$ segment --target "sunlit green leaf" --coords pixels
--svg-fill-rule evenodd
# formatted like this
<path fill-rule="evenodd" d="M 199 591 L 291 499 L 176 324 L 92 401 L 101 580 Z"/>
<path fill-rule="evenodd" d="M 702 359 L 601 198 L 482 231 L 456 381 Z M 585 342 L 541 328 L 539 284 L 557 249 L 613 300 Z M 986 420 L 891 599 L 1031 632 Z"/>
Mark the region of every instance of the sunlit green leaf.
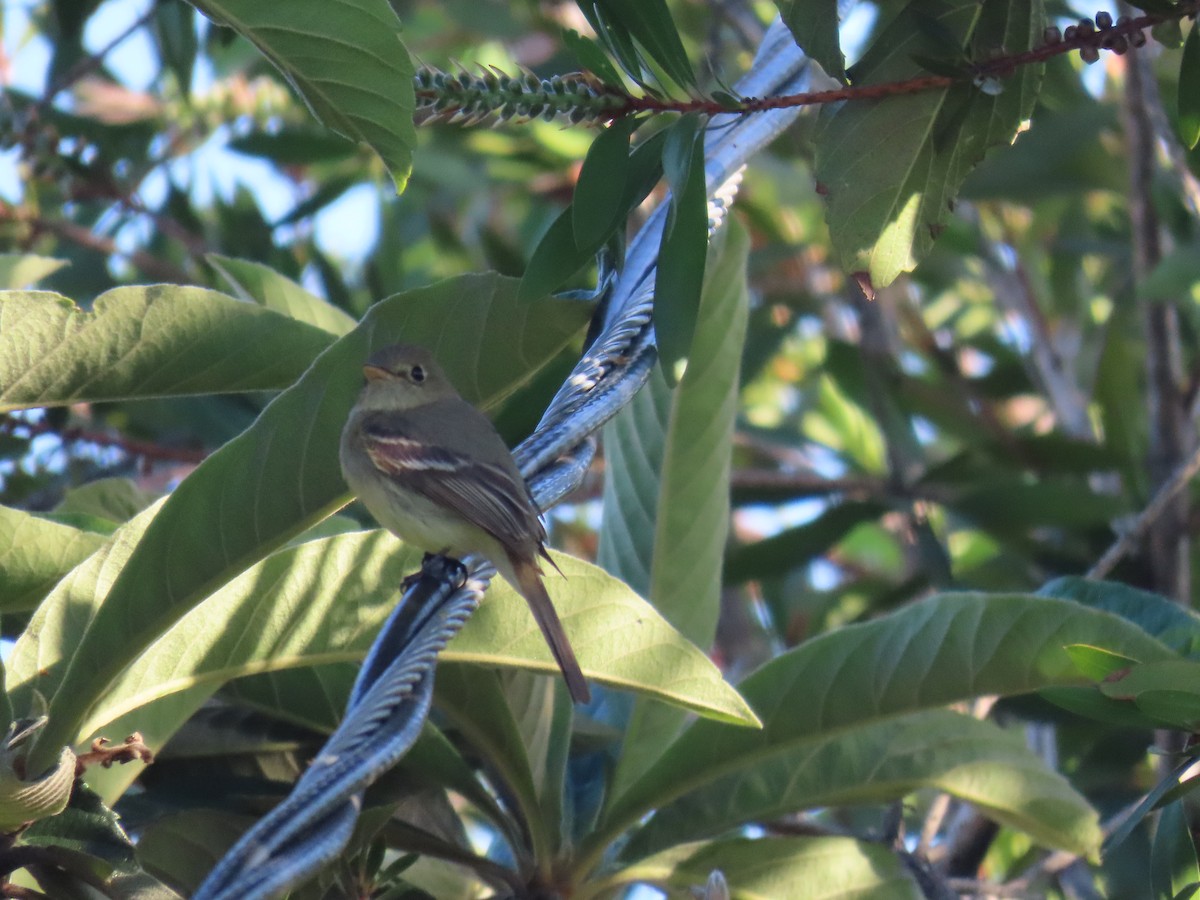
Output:
<path fill-rule="evenodd" d="M 0 290 L 15 290 L 30 287 L 68 264 L 67 260 L 57 259 L 30 254 L 2 253 L 0 257 Z"/>
<path fill-rule="evenodd" d="M 1071 644 L 1064 648 L 1078 671 L 1088 678 L 1099 681 L 1104 679 L 1123 669 L 1136 665 L 1137 661 L 1121 654 L 1114 653 L 1103 648 L 1082 644 Z"/>
<path fill-rule="evenodd" d="M 694 357 L 672 397 L 654 532 L 650 597 L 657 611 L 693 642 L 706 650 L 714 640 L 720 605 L 721 571 L 730 518 L 729 484 L 734 426 L 737 413 L 740 363 L 749 307 L 745 273 L 750 241 L 742 226 L 732 218 L 714 238 L 714 262 L 705 279 L 694 342 Z M 627 722 L 622 751 L 613 776 L 614 789 L 631 779 L 662 752 L 665 737 L 676 732 L 683 719 L 679 712 L 657 703 L 638 703 Z"/>
<path fill-rule="evenodd" d="M 568 557 L 555 556 L 568 577 L 549 576 L 546 582 L 586 675 L 610 686 L 631 690 L 681 706 L 728 723 L 753 726 L 754 721 L 736 693 L 722 679 L 719 671 L 698 648 L 677 632 L 657 612 L 622 583 L 596 567 Z M 466 660 L 488 665 L 511 665 L 518 659 L 522 667 L 555 675 L 558 670 L 525 603 L 506 584 L 498 583 L 490 590 L 483 604 L 445 651 L 446 660 Z"/>
<path fill-rule="evenodd" d="M 354 327 L 355 321 L 348 314 L 306 290 L 298 284 L 266 266 L 251 261 L 211 254 L 207 258 L 210 264 L 220 272 L 235 293 L 243 299 L 256 302 L 267 308 L 323 330 L 334 336 L 344 335 Z"/>
<path fill-rule="evenodd" d="M 1006 81 L 1000 94 L 988 93 L 966 81 L 947 88 L 842 105 L 830 115 L 818 137 L 816 175 L 827 199 L 830 234 L 841 263 L 847 271 L 863 273 L 877 290 L 912 268 L 929 250 L 966 175 L 993 145 L 1009 143 L 1033 107 L 1041 75 L 1040 65 L 1023 65 Z M 967 0 L 942 0 L 921 6 L 920 14 L 907 7 L 890 21 L 854 68 L 855 85 L 899 81 L 922 74 L 912 55 L 937 56 L 946 51 L 959 52 L 969 36 L 971 56 L 983 59 L 993 52 L 1018 53 L 1040 43 L 1045 20 L 1040 0 L 971 2 Z M 924 23 L 930 20 L 955 36 L 950 48 L 931 36 Z"/>
<path fill-rule="evenodd" d="M 90 401 L 279 389 L 298 377 L 332 340 L 327 333 L 269 310 L 200 288 L 163 285 L 117 288 L 97 298 L 91 311 L 81 310 L 65 297 L 45 292 L 14 292 L 0 295 L 0 411 Z"/>
<path fill-rule="evenodd" d="M 68 526 L 22 511 L 0 506 L 0 611 L 11 612 L 33 609 L 59 579 L 104 543 L 105 535 Z"/>
<path fill-rule="evenodd" d="M 337 0 L 333 4 L 318 0 L 294 0 L 283 6 L 246 0 L 191 0 L 196 7 L 219 24 L 229 26 L 249 40 L 286 76 L 320 121 L 345 136 L 369 144 L 383 159 L 399 192 L 403 192 L 411 168 L 412 150 L 415 145 L 413 65 L 400 38 L 400 22 L 386 0 Z"/>

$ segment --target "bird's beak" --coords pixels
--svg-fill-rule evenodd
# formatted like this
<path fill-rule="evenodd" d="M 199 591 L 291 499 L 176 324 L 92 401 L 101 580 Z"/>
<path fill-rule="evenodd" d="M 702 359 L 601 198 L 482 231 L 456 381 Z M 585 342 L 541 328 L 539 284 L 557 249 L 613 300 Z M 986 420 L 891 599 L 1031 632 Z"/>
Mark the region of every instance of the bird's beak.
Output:
<path fill-rule="evenodd" d="M 370 364 L 363 365 L 363 372 L 366 379 L 370 382 L 380 381 L 390 377 L 390 373 L 385 368 Z"/>

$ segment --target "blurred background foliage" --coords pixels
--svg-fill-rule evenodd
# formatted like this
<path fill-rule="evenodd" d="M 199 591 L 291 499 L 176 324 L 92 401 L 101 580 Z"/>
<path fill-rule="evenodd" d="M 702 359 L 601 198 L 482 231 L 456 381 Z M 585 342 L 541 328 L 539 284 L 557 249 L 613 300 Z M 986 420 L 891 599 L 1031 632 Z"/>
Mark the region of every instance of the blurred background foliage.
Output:
<path fill-rule="evenodd" d="M 810 638 L 893 611 L 935 591 L 1032 592 L 1058 576 L 1086 574 L 1147 506 L 1160 485 L 1194 457 L 1200 398 L 1200 237 L 1197 232 L 1199 151 L 1189 148 L 1177 98 L 1200 85 L 1181 82 L 1181 34 L 1162 28 L 1142 55 L 1143 80 L 1131 86 L 1131 56 L 1105 53 L 1090 67 L 1073 53 L 1050 59 L 1027 133 L 970 173 L 945 226 L 918 267 L 866 299 L 831 247 L 822 188 L 813 175 L 818 114 L 806 115 L 748 169 L 735 212 L 748 237 L 749 308 L 731 472 L 732 524 L 713 654 L 732 681 Z M 433 124 L 419 129 L 409 182 L 401 195 L 378 156 L 321 126 L 276 70 L 244 39 L 173 0 L 52 0 L 5 5 L 0 177 L 0 287 L 55 290 L 83 306 L 118 284 L 192 284 L 241 295 L 255 270 L 221 258 L 262 263 L 358 320 L 376 300 L 467 271 L 521 276 L 546 227 L 566 208 L 595 129 L 540 122 L 489 128 Z M 80 560 L 123 521 L 181 481 L 199 461 L 248 427 L 273 394 L 254 392 L 91 403 L 8 414 L 0 434 L 0 502 L 81 529 Z M 574 3 L 394 0 L 405 44 L 419 64 L 489 66 L 548 77 L 581 68 L 561 34 L 590 29 Z M 1155 784 L 1150 731 L 1097 725 L 1029 699 L 1002 703 L 1001 719 L 1056 720 L 1056 764 L 1106 817 Z M 776 6 L 770 2 L 677 0 L 668 5 L 704 86 L 732 83 L 747 67 Z M 1196 513 L 1186 486 L 1135 548 L 1102 575 L 1191 604 Z M 951 874 L 1013 880 L 1039 859 L 1026 833 L 978 823 L 965 811 L 939 846 L 957 854 Z M 224 745 L 219 777 L 274 785 L 292 778 L 318 723 L 258 718 L 244 757 Z M 941 801 L 928 789 L 896 807 L 847 807 L 775 826 L 886 833 L 898 816 L 917 834 Z M 1150 833 L 1145 826 L 1096 868 L 1092 895 L 1044 885 L 1054 896 L 1147 896 Z M 552 518 L 557 545 L 595 559 L 604 463 Z M 166 755 L 127 802 L 131 822 L 158 790 L 178 800 L 206 784 L 203 763 Z M 572 364 L 570 347 L 497 420 L 512 443 L 529 433 L 547 396 Z M 850 63 L 902 4 L 858 4 L 842 27 Z M 4 601 L 3 636 L 19 636 L 46 584 Z M 434 897 L 470 895 L 445 869 L 408 873 Z M 141 846 L 161 869 L 180 844 L 161 820 Z M 1052 1 L 1048 19 L 1061 25 L 1097 10 Z M 344 886 L 372 865 L 367 843 L 337 876 Z M 230 710 L 263 688 L 247 678 L 225 689 Z M 632 218 L 635 227 L 664 192 L 661 184 Z M 167 880 L 194 885 L 198 872 L 171 871 Z M 585 269 L 568 286 L 589 287 L 596 273 Z M 972 823 L 983 836 L 969 846 L 962 830 Z"/>

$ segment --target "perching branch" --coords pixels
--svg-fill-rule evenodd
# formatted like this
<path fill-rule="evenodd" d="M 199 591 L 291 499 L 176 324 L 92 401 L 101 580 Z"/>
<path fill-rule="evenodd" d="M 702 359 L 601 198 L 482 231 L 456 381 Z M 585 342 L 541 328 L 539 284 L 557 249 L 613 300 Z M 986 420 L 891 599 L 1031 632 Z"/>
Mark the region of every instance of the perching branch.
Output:
<path fill-rule="evenodd" d="M 1041 63 L 1065 53 L 1079 52 L 1084 62 L 1095 63 L 1102 50 L 1121 55 L 1146 43 L 1144 30 L 1165 22 L 1181 20 L 1200 11 L 1200 0 L 1191 0 L 1166 13 L 1147 14 L 1138 17 L 1122 16 L 1116 21 L 1105 11 L 1060 31 L 1055 27 L 1047 28 L 1043 45 L 1023 52 L 965 64 L 957 75 L 929 74 L 899 81 L 768 96 L 729 96 L 677 99 L 650 94 L 635 94 L 586 72 L 543 79 L 527 72 L 513 76 L 491 68 L 474 74 L 461 67 L 456 74 L 425 66 L 414 78 L 418 124 L 443 121 L 471 125 L 482 121 L 523 122 L 539 118 L 573 124 L 596 124 L 642 113 L 700 113 L 711 116 L 726 113 L 741 115 L 850 101 L 873 100 L 946 89 L 964 82 L 982 83 L 1008 77 L 1021 67 Z"/>

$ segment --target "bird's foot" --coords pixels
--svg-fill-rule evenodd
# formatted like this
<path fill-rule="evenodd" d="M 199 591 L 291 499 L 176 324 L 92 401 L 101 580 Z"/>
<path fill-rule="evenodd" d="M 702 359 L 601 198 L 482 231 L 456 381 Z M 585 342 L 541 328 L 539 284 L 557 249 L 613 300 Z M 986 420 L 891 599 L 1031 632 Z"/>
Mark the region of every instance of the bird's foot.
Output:
<path fill-rule="evenodd" d="M 467 570 L 459 560 L 448 556 L 443 553 L 433 553 L 425 552 L 420 570 L 409 575 L 402 581 L 402 589 L 405 593 L 426 576 L 438 581 L 445 579 L 450 580 L 456 589 L 460 587 L 466 582 Z"/>
<path fill-rule="evenodd" d="M 457 590 L 465 584 L 467 577 L 467 570 L 461 561 L 444 553 L 438 554 L 427 554 L 422 566 L 423 572 L 427 571 L 440 580 L 448 579 Z"/>

